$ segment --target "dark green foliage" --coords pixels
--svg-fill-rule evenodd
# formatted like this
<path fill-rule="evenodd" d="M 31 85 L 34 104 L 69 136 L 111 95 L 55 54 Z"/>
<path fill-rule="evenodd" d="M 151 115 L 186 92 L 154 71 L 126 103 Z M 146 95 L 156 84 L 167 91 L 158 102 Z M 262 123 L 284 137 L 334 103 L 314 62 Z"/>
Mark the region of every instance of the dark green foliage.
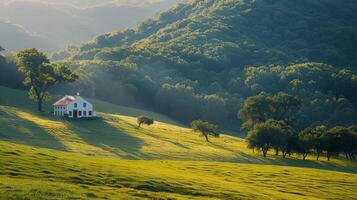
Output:
<path fill-rule="evenodd" d="M 247 138 L 249 148 L 255 149 L 255 148 L 262 151 L 264 157 L 266 157 L 268 151 L 271 147 L 275 150 L 275 154 L 278 155 L 278 153 L 281 149 L 284 159 L 287 154 L 292 152 L 294 145 L 294 141 L 296 141 L 294 131 L 292 127 L 288 125 L 283 121 L 279 121 L 272 119 L 268 119 L 267 121 L 261 122 L 256 123 L 253 127 L 248 133 Z"/>
<path fill-rule="evenodd" d="M 344 153 L 347 159 L 354 159 L 354 154 L 357 148 L 357 132 L 354 130 L 356 126 L 347 127 L 337 126 L 332 128 L 328 130 L 325 126 L 317 126 L 313 128 L 308 128 L 300 132 L 299 137 L 299 148 L 297 149 L 297 153 L 301 153 L 304 159 L 310 151 L 315 151 L 317 157 L 317 161 L 322 152 L 326 152 L 326 155 L 329 161 L 331 156 L 335 155 L 339 155 L 340 153 Z"/>
<path fill-rule="evenodd" d="M 209 140 L 209 136 L 219 137 L 218 126 L 214 124 L 212 124 L 208 122 L 200 120 L 196 120 L 191 122 L 191 127 L 194 132 L 200 132 L 205 138 L 207 142 L 211 142 Z"/>
<path fill-rule="evenodd" d="M 17 55 L 18 59 L 18 67 L 19 71 L 25 74 L 24 84 L 30 87 L 29 94 L 30 98 L 37 102 L 38 106 L 38 111 L 42 113 L 42 103 L 50 98 L 48 91 L 48 87 L 52 86 L 61 82 L 68 81 L 68 82 L 76 80 L 79 77 L 71 71 L 66 65 L 61 64 L 51 65 L 49 60 L 45 54 L 41 52 L 36 49 L 28 49 L 20 51 Z"/>
<path fill-rule="evenodd" d="M 331 129 L 326 133 L 327 141 L 327 148 L 326 146 L 327 156 L 330 160 L 330 156 L 334 154 L 338 154 L 341 152 L 345 153 L 346 159 L 350 159 L 352 160 L 354 156 L 354 152 L 357 148 L 357 134 L 352 125 L 350 128 L 338 126 Z"/>
<path fill-rule="evenodd" d="M 301 106 L 301 100 L 298 98 L 283 92 L 280 92 L 273 96 L 270 96 L 265 93 L 262 93 L 256 96 L 250 97 L 246 99 L 243 105 L 238 114 L 238 117 L 244 120 L 242 127 L 245 128 L 251 128 L 254 124 L 259 122 L 263 122 L 269 119 L 280 120 L 284 120 L 284 121 L 292 123 L 292 119 L 294 115 L 296 115 L 299 110 Z"/>
<path fill-rule="evenodd" d="M 316 160 L 319 160 L 320 156 L 325 153 L 328 160 L 330 160 L 331 156 L 339 156 L 342 152 L 346 157 L 346 159 L 354 160 L 357 147 L 357 134 L 355 126 L 347 127 L 337 126 L 330 129 L 323 125 L 312 128 L 307 128 L 303 130 L 297 135 L 294 129 L 283 121 L 279 121 L 271 119 L 265 120 L 267 121 L 255 123 L 253 127 L 249 131 L 247 136 L 248 148 L 257 149 L 262 152 L 265 158 L 269 149 L 275 149 L 275 155 L 279 155 L 280 150 L 284 159 L 287 154 L 297 153 L 302 155 L 304 161 L 308 155 L 313 152 L 316 156 Z"/>
<path fill-rule="evenodd" d="M 316 160 L 318 160 L 322 152 L 326 149 L 327 145 L 327 141 L 326 134 L 327 130 L 328 130 L 326 126 L 320 125 L 322 126 L 317 126 L 308 130 L 308 132 L 309 132 L 312 145 L 312 149 L 314 150 L 317 157 L 316 156 Z"/>
<path fill-rule="evenodd" d="M 10 53 L 9 53 L 2 56 L 0 53 L 0 85 L 13 88 L 20 89 L 25 89 L 22 83 L 24 76 L 21 72 L 18 72 L 16 64 L 16 56 Z"/>
<path fill-rule="evenodd" d="M 298 144 L 296 148 L 295 149 L 297 153 L 302 154 L 303 158 L 304 161 L 310 152 L 311 154 L 311 152 L 313 148 L 313 141 L 314 135 L 311 134 L 312 130 L 311 128 L 308 128 L 301 131 L 298 136 Z"/>
<path fill-rule="evenodd" d="M 125 30 L 102 35 L 83 45 L 73 52 L 78 55 L 94 49 L 101 49 L 105 52 L 105 48 L 109 48 L 126 45 L 130 45 L 130 50 L 143 49 L 141 45 L 146 44 L 145 49 L 156 55 L 169 59 L 181 67 L 192 64 L 204 67 L 208 70 L 219 71 L 234 67 L 242 67 L 249 65 L 274 64 L 308 60 L 323 62 L 335 65 L 349 66 L 357 64 L 355 53 L 357 48 L 355 20 L 354 16 L 357 10 L 356 2 L 352 0 L 347 1 L 343 4 L 335 0 L 328 0 L 321 2 L 313 2 L 306 0 L 296 2 L 280 0 L 276 1 L 253 0 L 245 1 L 230 0 L 228 1 L 218 0 L 201 1 L 197 0 L 190 4 L 181 5 L 152 19 L 143 22 L 134 29 Z"/>
<path fill-rule="evenodd" d="M 140 128 L 142 124 L 148 125 L 149 126 L 153 124 L 154 124 L 154 120 L 146 116 L 142 115 L 137 118 L 138 128 Z"/>
<path fill-rule="evenodd" d="M 198 118 L 213 122 L 231 128 L 237 128 L 236 114 L 247 97 L 257 95 L 264 91 L 270 96 L 281 92 L 301 98 L 302 110 L 296 115 L 289 115 L 295 112 L 295 107 L 287 112 L 283 109 L 279 116 L 267 118 L 283 118 L 290 123 L 294 118 L 295 124 L 300 130 L 317 122 L 333 126 L 340 124 L 347 125 L 356 123 L 357 95 L 357 78 L 353 66 L 357 64 L 356 48 L 356 23 L 357 3 L 352 0 L 346 1 L 342 4 L 335 0 L 313 2 L 308 0 L 296 1 L 276 0 L 239 1 L 235 0 L 217 0 L 197 1 L 187 4 L 183 4 L 142 23 L 135 28 L 104 34 L 87 43 L 77 47 L 70 47 L 56 54 L 55 59 L 80 60 L 81 69 L 86 75 L 84 81 L 92 83 L 93 87 L 84 92 L 109 101 L 126 105 L 154 109 L 185 123 Z M 107 76 L 113 89 L 119 92 L 116 96 L 106 89 L 107 83 L 101 79 Z M 93 67 L 89 60 L 95 60 L 97 66 Z M 323 62 L 328 64 L 312 63 L 306 61 Z"/>
<path fill-rule="evenodd" d="M 316 123 L 323 123 L 329 126 L 333 126 L 341 124 L 348 125 L 357 123 L 355 116 L 357 115 L 356 107 L 357 109 L 356 93 L 351 90 L 357 90 L 356 72 L 344 69 L 340 70 L 329 65 L 318 63 L 304 63 L 287 66 L 288 67 L 274 66 L 250 67 L 246 68 L 245 83 L 250 90 L 256 94 L 263 92 L 268 93 L 274 93 L 278 91 L 282 91 L 291 95 L 299 97 L 302 101 L 302 108 L 298 114 L 294 116 L 296 125 L 300 130 Z"/>

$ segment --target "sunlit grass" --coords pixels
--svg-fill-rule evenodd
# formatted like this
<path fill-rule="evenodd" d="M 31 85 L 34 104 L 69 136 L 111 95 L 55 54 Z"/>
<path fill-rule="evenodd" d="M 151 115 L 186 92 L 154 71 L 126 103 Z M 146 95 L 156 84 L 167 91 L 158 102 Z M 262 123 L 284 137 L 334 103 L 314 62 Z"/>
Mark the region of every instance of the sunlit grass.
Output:
<path fill-rule="evenodd" d="M 259 153 L 248 149 L 244 139 L 223 134 L 218 138 L 211 138 L 211 143 L 206 142 L 200 135 L 166 117 L 145 111 L 142 113 L 155 118 L 155 125 L 137 128 L 136 117 L 140 110 L 115 106 L 104 102 L 96 101 L 95 105 L 104 110 L 98 109 L 98 118 L 94 119 L 71 120 L 53 116 L 48 113 L 38 114 L 27 99 L 24 92 L 0 88 L 0 92 L 4 91 L 0 97 L 0 199 L 135 199 L 139 198 L 156 199 L 354 199 L 357 195 L 357 163 L 336 157 L 329 162 L 325 159 L 317 161 L 311 155 L 306 162 L 296 155 L 285 159 L 270 155 L 265 159 Z"/>
<path fill-rule="evenodd" d="M 0 195 L 4 197 L 22 194 L 36 200 L 33 191 L 39 191 L 39 196 L 45 196 L 52 193 L 60 193 L 56 195 L 76 197 L 86 199 L 86 193 L 91 192 L 93 196 L 115 199 L 128 196 L 134 196 L 140 193 L 152 198 L 156 196 L 178 198 L 198 197 L 204 199 L 250 199 L 254 198 L 263 199 L 351 199 L 356 197 L 357 175 L 331 171 L 291 167 L 264 165 L 196 161 L 140 160 L 133 161 L 121 160 L 111 157 L 90 157 L 82 155 L 29 147 L 0 141 L 0 158 L 1 162 L 0 169 Z M 127 196 L 119 196 L 122 191 Z M 36 180 L 30 185 L 31 179 Z M 55 183 L 59 183 L 55 189 Z"/>

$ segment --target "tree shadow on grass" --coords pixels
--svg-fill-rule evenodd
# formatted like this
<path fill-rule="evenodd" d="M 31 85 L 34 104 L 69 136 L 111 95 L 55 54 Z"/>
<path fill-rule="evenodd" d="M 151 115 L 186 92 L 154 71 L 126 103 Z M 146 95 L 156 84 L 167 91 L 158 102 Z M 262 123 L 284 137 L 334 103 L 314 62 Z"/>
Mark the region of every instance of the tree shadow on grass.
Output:
<path fill-rule="evenodd" d="M 113 126 L 108 123 L 105 119 L 101 117 L 90 119 L 68 119 L 67 124 L 69 129 L 74 132 L 85 142 L 90 145 L 96 146 L 114 154 L 122 158 L 129 159 L 143 159 L 148 158 L 148 156 L 140 152 L 140 148 L 145 144 L 142 140 L 132 136 L 126 133 L 122 129 Z"/>
<path fill-rule="evenodd" d="M 278 156 L 274 158 L 268 158 L 268 164 L 276 165 L 289 166 L 299 167 L 310 168 L 325 170 L 336 171 L 357 174 L 357 168 L 352 166 L 348 167 L 340 165 L 337 164 L 330 161 L 320 160 L 321 161 L 311 160 L 304 160 L 296 158 L 282 158 Z M 349 162 L 351 161 L 347 161 L 345 162 Z"/>
<path fill-rule="evenodd" d="M 253 157 L 258 161 L 256 164 L 262 164 L 273 165 L 284 166 L 297 167 L 308 168 L 324 170 L 336 171 L 340 172 L 351 173 L 357 174 L 357 168 L 352 166 L 348 167 L 336 164 L 336 163 L 331 162 L 322 160 L 318 161 L 314 160 L 303 160 L 299 158 L 297 158 L 295 154 L 291 157 L 287 156 L 286 158 L 282 158 L 281 155 L 277 156 L 271 155 L 269 155 L 265 158 L 262 157 L 262 155 L 257 155 Z M 246 154 L 247 158 L 252 157 L 251 155 Z M 254 161 L 250 163 L 255 163 Z M 351 161 L 346 161 L 349 162 Z"/>
<path fill-rule="evenodd" d="M 16 109 L 8 107 L 0 107 L 0 140 L 8 141 L 10 142 L 19 143 L 27 145 L 53 149 L 62 151 L 66 151 L 66 147 L 54 137 L 43 129 L 43 128 L 30 121 L 23 119 L 19 117 L 15 114 Z"/>

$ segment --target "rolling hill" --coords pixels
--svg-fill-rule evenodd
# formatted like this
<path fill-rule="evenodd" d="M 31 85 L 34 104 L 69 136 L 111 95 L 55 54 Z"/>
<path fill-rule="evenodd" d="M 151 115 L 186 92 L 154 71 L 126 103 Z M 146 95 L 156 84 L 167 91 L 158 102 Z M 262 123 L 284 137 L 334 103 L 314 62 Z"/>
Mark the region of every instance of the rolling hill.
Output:
<path fill-rule="evenodd" d="M 352 199 L 356 197 L 357 162 L 338 159 L 316 161 L 311 157 L 305 162 L 295 156 L 287 159 L 272 156 L 265 159 L 258 153 L 247 149 L 245 141 L 238 137 L 223 135 L 219 138 L 212 138 L 212 143 L 206 143 L 203 138 L 165 116 L 146 111 L 123 107 L 92 99 L 100 118 L 91 120 L 71 120 L 53 117 L 49 113 L 39 114 L 35 111 L 34 104 L 27 100 L 25 91 L 0 87 L 0 198 L 9 199 L 136 199 L 248 199 L 256 198 L 263 199 Z M 136 129 L 136 115 L 145 114 L 157 120 L 153 126 Z M 51 105 L 46 105 L 48 112 Z"/>
<path fill-rule="evenodd" d="M 341 2 L 337 0 L 314 1 L 306 0 L 297 1 L 277 0 L 196 0 L 189 3 L 179 5 L 148 20 L 144 21 L 134 28 L 101 34 L 89 42 L 54 53 L 53 59 L 72 63 L 74 69 L 86 77 L 78 81 L 81 85 L 90 84 L 83 92 L 101 100 L 109 96 L 113 98 L 107 100 L 117 104 L 141 107 L 165 114 L 183 123 L 187 124 L 196 119 L 201 119 L 215 123 L 230 129 L 236 129 L 242 124 L 237 119 L 237 114 L 246 99 L 262 92 L 272 95 L 278 92 L 284 92 L 301 98 L 304 103 L 302 110 L 299 114 L 299 129 L 320 123 L 330 126 L 356 124 L 357 103 L 355 93 L 357 86 L 356 72 L 357 32 L 356 25 L 357 2 L 352 0 Z M 112 95 L 112 90 L 118 91 L 118 96 Z M 106 87 L 109 83 L 113 86 L 110 90 Z M 126 99 L 120 96 L 131 97 Z"/>
<path fill-rule="evenodd" d="M 8 21 L 13 24 L 18 24 L 29 32 L 35 33 L 43 39 L 52 42 L 46 46 L 33 45 L 24 47 L 36 47 L 49 52 L 57 51 L 71 44 L 77 44 L 89 40 L 93 37 L 104 32 L 114 31 L 120 28 L 129 28 L 141 21 L 153 16 L 156 13 L 167 9 L 176 4 L 180 0 L 167 0 L 156 2 L 137 3 L 108 1 L 45 1 L 0 1 L 0 18 Z M 4 33 L 0 34 L 0 40 L 8 49 L 17 51 L 22 48 L 21 43 L 5 43 L 12 40 L 1 38 Z M 15 35 L 18 40 L 24 39 Z"/>
<path fill-rule="evenodd" d="M 29 31 L 20 25 L 14 24 L 8 21 L 6 21 L 0 18 L 0 43 L 3 47 L 5 50 L 12 51 L 16 51 L 21 49 L 30 48 L 36 47 L 47 51 L 53 51 L 57 49 L 56 45 L 46 38 Z"/>
<path fill-rule="evenodd" d="M 128 45 L 132 55 L 140 53 L 144 56 L 152 57 L 156 56 L 164 62 L 173 62 L 168 64 L 177 64 L 179 68 L 186 66 L 211 70 L 218 72 L 223 70 L 251 65 L 285 64 L 304 61 L 322 62 L 336 66 L 347 66 L 356 64 L 354 52 L 356 48 L 356 20 L 355 15 L 357 8 L 356 2 L 352 0 L 345 1 L 342 5 L 338 0 L 329 0 L 314 2 L 304 0 L 295 2 L 282 0 L 275 1 L 253 0 L 246 1 L 238 0 L 196 0 L 191 3 L 182 4 L 154 18 L 145 21 L 133 29 L 102 34 L 95 39 L 79 46 L 68 58 L 83 60 L 84 59 L 120 60 L 129 56 L 119 46 Z"/>

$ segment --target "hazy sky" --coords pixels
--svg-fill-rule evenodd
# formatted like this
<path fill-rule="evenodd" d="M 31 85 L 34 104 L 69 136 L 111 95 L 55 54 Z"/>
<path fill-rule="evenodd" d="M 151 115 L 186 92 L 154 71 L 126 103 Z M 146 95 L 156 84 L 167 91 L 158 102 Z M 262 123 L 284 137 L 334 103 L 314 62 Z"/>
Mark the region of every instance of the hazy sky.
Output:
<path fill-rule="evenodd" d="M 109 32 L 132 27 L 141 22 L 155 15 L 156 13 L 164 11 L 172 7 L 177 3 L 186 0 L 0 0 L 0 43 L 7 49 L 14 50 L 18 50 L 22 48 L 35 47 L 51 51 L 60 49 L 70 44 L 76 44 L 87 41 L 98 35 Z M 41 38 L 37 40 L 42 43 L 38 45 L 32 44 L 34 34 Z M 24 45 L 19 48 L 17 41 L 24 38 L 28 39 L 20 44 Z"/>

